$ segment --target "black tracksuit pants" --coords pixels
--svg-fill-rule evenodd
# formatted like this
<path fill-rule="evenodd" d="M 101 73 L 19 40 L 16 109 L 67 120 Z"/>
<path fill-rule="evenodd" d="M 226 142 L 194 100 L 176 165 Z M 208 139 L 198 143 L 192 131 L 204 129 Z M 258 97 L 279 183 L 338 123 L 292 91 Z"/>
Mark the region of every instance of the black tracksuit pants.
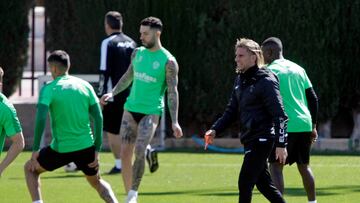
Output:
<path fill-rule="evenodd" d="M 277 190 L 272 181 L 269 171 L 267 160 L 269 156 L 274 145 L 274 140 L 269 138 L 265 139 L 257 139 L 249 142 L 244 145 L 245 153 L 243 162 L 240 173 L 238 182 L 239 196 L 239 203 L 250 203 L 252 198 L 252 192 L 255 185 L 256 185 L 259 191 L 272 203 L 285 203 L 285 201 L 282 197 L 281 193 Z"/>

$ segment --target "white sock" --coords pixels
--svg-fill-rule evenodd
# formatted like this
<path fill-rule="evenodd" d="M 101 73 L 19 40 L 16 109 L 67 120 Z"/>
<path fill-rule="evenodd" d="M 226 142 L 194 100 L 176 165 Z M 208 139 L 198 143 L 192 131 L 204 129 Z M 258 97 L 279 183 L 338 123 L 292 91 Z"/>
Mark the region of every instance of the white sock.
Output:
<path fill-rule="evenodd" d="M 35 200 L 37 201 L 33 201 L 33 203 L 43 203 L 43 201 L 41 200 Z"/>
<path fill-rule="evenodd" d="M 138 191 L 132 190 L 131 189 L 128 193 L 128 196 L 136 196 L 137 198 L 138 194 Z"/>
<path fill-rule="evenodd" d="M 317 203 L 317 200 L 313 200 L 315 201 L 308 201 L 308 203 Z"/>
<path fill-rule="evenodd" d="M 116 168 L 121 169 L 122 165 L 121 163 L 121 159 L 115 159 L 115 164 Z"/>
<path fill-rule="evenodd" d="M 147 149 L 151 150 L 152 148 L 150 144 L 148 144 L 147 147 Z"/>

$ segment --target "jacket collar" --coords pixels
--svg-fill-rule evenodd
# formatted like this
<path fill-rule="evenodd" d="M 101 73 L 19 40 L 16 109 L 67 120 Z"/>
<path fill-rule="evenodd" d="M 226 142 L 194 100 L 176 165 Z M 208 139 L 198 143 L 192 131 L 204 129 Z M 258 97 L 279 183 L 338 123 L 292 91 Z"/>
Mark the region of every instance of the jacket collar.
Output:
<path fill-rule="evenodd" d="M 248 70 L 243 73 L 240 73 L 240 76 L 244 78 L 250 78 L 255 75 L 255 74 L 259 69 L 260 68 L 256 65 L 253 66 L 248 69 Z"/>
<path fill-rule="evenodd" d="M 108 36 L 118 35 L 122 33 L 123 32 L 113 32 L 113 33 Z"/>

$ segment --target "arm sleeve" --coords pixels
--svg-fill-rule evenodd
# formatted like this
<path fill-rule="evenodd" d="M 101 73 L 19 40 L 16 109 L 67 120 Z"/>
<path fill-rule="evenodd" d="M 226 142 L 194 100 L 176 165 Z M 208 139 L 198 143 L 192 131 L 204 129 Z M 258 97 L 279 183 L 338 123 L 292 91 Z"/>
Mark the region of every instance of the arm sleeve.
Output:
<path fill-rule="evenodd" d="M 234 84 L 234 86 L 231 96 L 224 113 L 223 114 L 212 126 L 211 129 L 215 130 L 217 135 L 218 134 L 219 134 L 227 127 L 233 122 L 236 120 L 236 116 L 238 112 L 238 101 L 236 97 L 236 94 L 235 89 L 237 86 L 237 84 L 238 78 L 237 78 Z"/>
<path fill-rule="evenodd" d="M 105 94 L 108 93 L 108 85 L 107 85 L 109 81 L 110 76 L 108 72 L 109 71 L 102 71 L 102 69 L 99 73 L 99 85 L 97 95 L 100 97 Z"/>
<path fill-rule="evenodd" d="M 110 71 L 108 65 L 108 42 L 104 40 L 101 45 L 101 52 L 100 63 L 99 82 L 98 96 L 100 96 L 100 97 L 108 92 L 108 88 L 107 86 L 110 76 Z"/>
<path fill-rule="evenodd" d="M 1 114 L 1 119 L 3 122 L 3 131 L 4 131 L 6 136 L 9 137 L 11 137 L 20 132 L 22 132 L 22 130 L 20 122 L 17 116 L 17 114 L 15 108 L 11 107 L 8 111 L 2 111 Z M 0 129 L 0 137 L 1 135 L 1 127 Z"/>
<path fill-rule="evenodd" d="M 267 79 L 263 80 L 267 82 L 264 83 L 263 93 L 262 94 L 265 106 L 268 112 L 269 112 L 273 119 L 272 120 L 274 125 L 275 135 L 275 143 L 276 147 L 285 147 L 287 144 L 287 120 L 288 118 L 284 110 L 281 94 L 280 96 L 279 84 L 278 82 L 275 78 L 267 80 Z"/>
<path fill-rule="evenodd" d="M 33 151 L 38 151 L 40 146 L 41 139 L 45 128 L 47 115 L 48 113 L 49 107 L 46 105 L 39 103 L 37 107 L 36 119 L 35 124 L 34 140 L 33 147 Z"/>
<path fill-rule="evenodd" d="M 314 124 L 318 123 L 317 122 L 318 104 L 318 99 L 316 94 L 313 88 L 312 87 L 305 89 L 306 97 L 307 101 L 309 110 L 311 115 L 313 125 Z"/>
<path fill-rule="evenodd" d="M 103 118 L 101 111 L 101 109 L 99 103 L 97 103 L 92 105 L 91 104 L 89 111 L 91 117 L 92 117 L 94 124 L 93 122 L 94 134 L 94 144 L 97 152 L 98 150 L 98 153 L 101 149 L 102 144 L 102 140 Z"/>

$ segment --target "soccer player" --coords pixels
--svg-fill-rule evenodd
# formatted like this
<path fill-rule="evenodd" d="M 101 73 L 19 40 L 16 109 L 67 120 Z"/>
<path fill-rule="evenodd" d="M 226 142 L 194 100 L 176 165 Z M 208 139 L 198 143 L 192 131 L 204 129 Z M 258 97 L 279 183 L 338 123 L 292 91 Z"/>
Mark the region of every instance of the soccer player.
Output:
<path fill-rule="evenodd" d="M 104 23 L 105 31 L 108 37 L 102 41 L 101 48 L 99 91 L 98 95 L 101 96 L 111 91 L 116 84 L 129 67 L 132 52 L 136 47 L 136 43 L 129 37 L 123 33 L 122 28 L 123 24 L 122 15 L 116 11 L 109 11 L 105 16 L 105 21 Z M 130 91 L 130 86 L 117 95 L 103 107 L 103 120 L 104 118 L 103 128 L 107 135 L 109 140 L 109 146 L 115 158 L 115 166 L 107 174 L 112 174 L 121 173 L 121 139 L 119 138 L 120 128 L 123 111 L 123 106 Z M 155 172 L 159 166 L 157 156 L 157 151 L 148 145 L 146 149 L 146 158 L 151 173 Z"/>
<path fill-rule="evenodd" d="M 33 152 L 30 160 L 26 162 L 24 169 L 29 192 L 34 203 L 43 203 L 42 199 L 40 185 L 40 174 L 48 171 L 52 171 L 73 161 L 77 166 L 85 175 L 88 182 L 98 193 L 105 202 L 118 202 L 109 184 L 100 177 L 98 156 L 102 143 L 102 123 L 103 121 L 99 101 L 94 90 L 90 84 L 83 80 L 69 75 L 68 71 L 70 67 L 70 59 L 67 53 L 61 50 L 56 50 L 50 54 L 47 60 L 52 76 L 54 80 L 43 87 L 40 93 L 37 108 L 35 132 L 33 148 Z M 52 140 L 50 146 L 43 148 L 39 151 L 40 142 L 45 126 L 48 112 L 50 112 L 51 125 L 52 131 Z M 89 115 L 93 120 L 94 127 L 93 133 L 90 126 L 90 120 Z"/>
<path fill-rule="evenodd" d="M 241 134 L 240 138 L 245 150 L 245 154 L 238 181 L 239 197 L 239 203 L 250 203 L 252 198 L 252 191 L 255 185 L 262 194 L 272 203 L 281 203 L 285 202 L 281 194 L 273 184 L 269 173 L 267 161 L 274 144 L 276 148 L 276 157 L 279 159 L 280 163 L 284 163 L 287 155 L 286 148 L 286 129 L 287 117 L 284 111 L 280 94 L 278 81 L 273 73 L 261 67 L 263 64 L 263 56 L 259 45 L 251 39 L 242 38 L 236 41 L 235 50 L 235 61 L 237 65 L 236 70 L 237 74 L 229 102 L 223 114 L 206 133 L 205 135 L 212 140 L 215 136 L 223 131 L 230 124 L 239 119 L 241 126 Z"/>
<path fill-rule="evenodd" d="M 283 48 L 281 40 L 275 37 L 271 37 L 262 42 L 262 49 L 265 61 L 268 65 L 267 67 L 278 76 L 280 83 L 280 92 L 283 98 L 284 106 L 286 112 L 289 118 L 288 127 L 288 141 L 287 150 L 289 154 L 286 163 L 290 164 L 297 163 L 298 170 L 302 178 L 304 187 L 306 191 L 309 203 L 316 203 L 315 182 L 312 171 L 309 165 L 311 144 L 317 139 L 317 133 L 316 129 L 318 105 L 317 97 L 310 81 L 304 69 L 295 63 L 291 61 L 284 59 L 283 54 Z M 283 168 L 283 164 L 279 163 L 272 154 L 269 159 L 271 175 L 275 185 L 280 191 L 282 194 L 284 191 Z"/>
<path fill-rule="evenodd" d="M 4 171 L 18 155 L 23 149 L 25 144 L 21 126 L 15 109 L 13 105 L 9 102 L 5 95 L 1 94 L 2 88 L 2 84 L 4 72 L 0 66 L 0 125 L 0 155 L 4 146 L 5 140 L 7 138 L 11 139 L 12 143 L 4 159 L 0 163 L 0 177 Z"/>
<path fill-rule="evenodd" d="M 179 139 L 183 135 L 182 130 L 178 122 L 178 93 L 177 89 L 178 79 L 178 65 L 174 56 L 161 45 L 160 37 L 163 25 L 160 19 L 153 17 L 147 17 L 141 21 L 140 30 L 140 36 L 143 46 L 135 49 L 131 58 L 131 63 L 127 71 L 119 81 L 112 91 L 112 93 L 105 94 L 101 99 L 101 103 L 106 104 L 109 99 L 126 89 L 132 81 L 132 86 L 130 94 L 124 106 L 124 110 L 120 133 L 122 138 L 122 147 L 121 145 L 123 167 L 122 173 L 125 189 L 128 194 L 126 202 L 137 203 L 138 191 L 141 180 L 144 173 L 145 157 L 145 151 L 146 147 L 150 142 L 154 134 L 156 128 L 159 122 L 159 118 L 164 108 L 163 98 L 166 90 L 168 94 L 168 101 L 169 110 L 172 122 L 172 127 L 175 137 Z M 132 158 L 135 147 L 135 160 L 132 166 Z"/>
<path fill-rule="evenodd" d="M 126 71 L 130 63 L 131 54 L 136 47 L 136 43 L 129 37 L 122 32 L 123 21 L 120 13 L 116 11 L 109 11 L 105 16 L 105 21 L 104 23 L 105 31 L 108 37 L 102 41 L 101 47 L 100 70 L 99 90 L 98 94 L 100 97 L 111 90 Z M 121 172 L 121 140 L 119 137 L 122 114 L 123 114 L 123 106 L 130 91 L 129 87 L 117 95 L 103 107 L 103 117 L 104 119 L 103 128 L 106 133 L 107 134 L 110 148 L 115 158 L 115 166 L 107 174 L 115 174 Z"/>

